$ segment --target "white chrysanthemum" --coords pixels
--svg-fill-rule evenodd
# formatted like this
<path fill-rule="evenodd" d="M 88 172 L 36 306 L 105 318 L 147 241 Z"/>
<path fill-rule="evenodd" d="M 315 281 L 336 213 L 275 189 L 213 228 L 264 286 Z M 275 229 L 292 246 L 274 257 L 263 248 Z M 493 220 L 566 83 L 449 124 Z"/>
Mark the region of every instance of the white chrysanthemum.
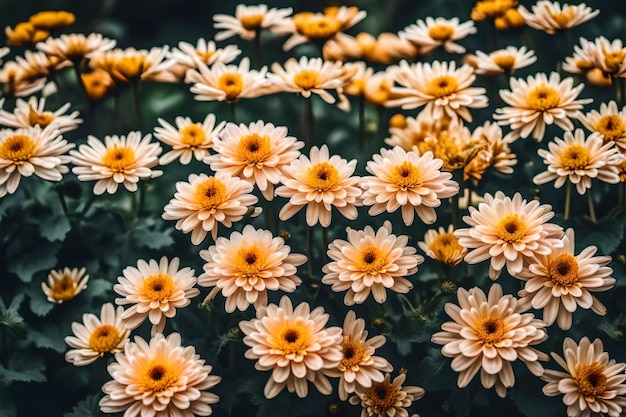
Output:
<path fill-rule="evenodd" d="M 45 75 L 38 75 L 33 77 L 31 73 L 30 75 L 21 65 L 14 61 L 6 61 L 0 68 L 0 82 L 3 86 L 4 94 L 8 96 L 21 97 L 30 96 L 43 89 L 46 85 L 47 79 Z"/>
<path fill-rule="evenodd" d="M 317 307 L 311 311 L 308 303 L 303 302 L 294 309 L 288 296 L 282 296 L 279 305 L 273 304 L 260 307 L 257 311 L 256 317 L 248 321 L 240 321 L 239 326 L 245 335 L 243 342 L 250 348 L 244 353 L 247 359 L 257 360 L 254 368 L 260 371 L 273 371 L 265 386 L 264 394 L 267 399 L 275 398 L 286 386 L 289 392 L 294 392 L 303 399 L 308 393 L 308 382 L 312 382 L 321 394 L 328 395 L 332 392 L 332 385 L 325 374 L 338 366 L 343 356 L 341 351 L 342 329 L 336 326 L 326 328 L 329 317 L 322 307 Z"/>
<path fill-rule="evenodd" d="M 438 218 L 434 209 L 441 205 L 441 199 L 451 197 L 458 193 L 459 189 L 458 183 L 452 179 L 452 174 L 448 172 L 440 172 L 444 161 L 433 157 L 432 151 L 427 152 L 421 156 L 412 151 L 408 152 L 398 146 L 390 150 L 381 149 L 380 154 L 373 155 L 373 160 L 368 162 L 366 170 L 374 176 L 362 177 L 360 184 L 363 189 L 363 204 L 371 207 L 367 214 L 376 215 L 386 211 L 392 213 L 401 207 L 403 220 L 406 225 L 412 225 L 416 213 L 423 222 L 430 225 Z"/>
<path fill-rule="evenodd" d="M 393 74 L 395 80 L 403 87 L 393 87 L 391 92 L 401 98 L 389 100 L 385 105 L 389 107 L 400 106 L 404 109 L 409 110 L 424 106 L 423 112 L 425 116 L 436 120 L 445 117 L 455 118 L 459 117 L 471 123 L 472 117 L 468 109 L 488 107 L 488 100 L 485 89 L 480 87 L 472 87 L 476 77 L 472 67 L 465 64 L 457 69 L 455 61 L 445 62 L 435 61 L 431 64 L 425 63 L 409 64 L 402 60 Z"/>
<path fill-rule="evenodd" d="M 113 379 L 105 383 L 101 388 L 106 395 L 99 401 L 100 409 L 105 413 L 123 413 L 126 417 L 149 416 L 161 417 L 170 416 L 185 417 L 208 416 L 212 414 L 211 404 L 219 402 L 219 397 L 207 390 L 220 382 L 222 377 L 211 375 L 212 367 L 197 355 L 193 346 L 181 347 L 181 335 L 175 332 L 166 337 L 159 333 L 147 342 L 140 337 L 135 337 L 134 341 L 127 344 L 124 352 L 115 354 L 115 361 L 108 366 L 108 371 Z"/>
<path fill-rule="evenodd" d="M 349 399 L 350 404 L 362 406 L 361 417 L 409 417 L 407 408 L 415 401 L 420 399 L 424 396 L 425 392 L 423 388 L 415 386 L 402 386 L 406 379 L 405 373 L 399 375 L 391 381 L 391 375 L 387 372 L 383 381 L 379 382 L 374 382 L 370 388 L 358 390 L 356 394 Z"/>
<path fill-rule="evenodd" d="M 66 114 L 72 104 L 66 103 L 54 112 L 45 110 L 46 98 L 39 98 L 32 96 L 26 101 L 18 98 L 15 104 L 15 108 L 12 113 L 2 109 L 4 103 L 4 99 L 0 99 L 0 124 L 11 128 L 30 127 L 38 126 L 56 130 L 61 133 L 76 129 L 83 120 L 78 118 L 79 112 L 75 111 L 69 114 Z"/>
<path fill-rule="evenodd" d="M 574 87 L 574 80 L 570 76 L 561 81 L 560 75 L 553 71 L 549 77 L 543 73 L 539 73 L 534 77 L 529 75 L 526 80 L 510 78 L 511 91 L 500 90 L 500 96 L 509 106 L 497 109 L 493 117 L 500 126 L 510 126 L 511 132 L 506 135 L 505 139 L 509 141 L 527 137 L 532 133 L 533 138 L 539 142 L 543 139 L 547 125 L 555 124 L 563 130 L 573 130 L 574 126 L 571 119 L 579 118 L 584 104 L 591 103 L 593 99 L 576 99 L 584 87 L 582 83 Z"/>
<path fill-rule="evenodd" d="M 215 29 L 222 29 L 214 35 L 216 41 L 224 40 L 233 36 L 238 36 L 243 39 L 248 40 L 256 38 L 258 30 L 270 28 L 271 29 L 276 26 L 283 26 L 292 12 L 292 7 L 279 9 L 275 8 L 268 9 L 267 5 L 263 4 L 249 6 L 242 4 L 237 4 L 235 11 L 235 17 L 223 14 L 217 14 L 213 16 L 214 24 Z"/>
<path fill-rule="evenodd" d="M 122 319 L 122 315 L 124 308 L 120 306 L 116 309 L 111 303 L 107 303 L 101 306 L 100 318 L 91 313 L 85 313 L 82 317 L 82 323 L 73 322 L 71 326 L 74 335 L 65 337 L 65 342 L 72 348 L 65 353 L 65 360 L 76 366 L 82 366 L 90 364 L 107 353 L 113 354 L 124 351 L 124 347 L 129 340 L 128 336 L 130 332 L 126 328 Z"/>
<path fill-rule="evenodd" d="M 589 131 L 601 134 L 605 142 L 614 142 L 622 152 L 626 151 L 626 105 L 619 110 L 616 102 L 611 100 L 609 103 L 601 103 L 599 111 L 593 110 L 580 117 L 580 121 Z"/>
<path fill-rule="evenodd" d="M 584 3 L 574 5 L 564 4 L 562 5 L 556 1 L 539 0 L 536 4 L 532 6 L 532 13 L 527 10 L 524 6 L 520 5 L 517 9 L 528 26 L 538 30 L 542 30 L 549 34 L 554 34 L 558 30 L 568 29 L 579 25 L 593 18 L 599 14 L 600 10 L 593 10 Z"/>
<path fill-rule="evenodd" d="M 576 185 L 577 192 L 582 195 L 592 186 L 592 179 L 597 179 L 608 183 L 615 184 L 620 182 L 617 166 L 623 161 L 624 157 L 618 150 L 613 142 L 604 143 L 601 136 L 597 133 L 593 133 L 586 138 L 583 129 L 578 129 L 573 133 L 569 131 L 564 133 L 563 139 L 556 137 L 554 141 L 548 143 L 549 150 L 539 149 L 538 153 L 547 166 L 547 170 L 535 176 L 533 182 L 539 185 L 555 180 L 554 187 L 559 188 L 563 186 L 566 181 Z"/>
<path fill-rule="evenodd" d="M 260 120 L 249 125 L 228 123 L 213 142 L 212 147 L 216 153 L 205 158 L 204 162 L 209 165 L 213 171 L 226 173 L 234 177 L 238 177 L 252 183 L 256 184 L 266 200 L 271 201 L 274 196 L 274 185 L 279 183 L 284 177 L 283 169 L 300 156 L 300 149 L 304 148 L 304 143 L 291 136 L 287 136 L 287 128 L 283 126 L 275 126 L 271 123 L 265 123 Z"/>
<path fill-rule="evenodd" d="M 72 299 L 86 288 L 89 278 L 84 267 L 79 269 L 75 268 L 71 269 L 66 267 L 62 270 L 54 270 L 50 271 L 47 281 L 41 283 L 42 289 L 49 302 L 61 303 Z"/>
<path fill-rule="evenodd" d="M 121 49 L 117 48 L 94 56 L 90 61 L 90 66 L 95 69 L 101 69 L 107 71 L 116 82 L 126 83 L 139 81 L 178 82 L 177 78 L 170 70 L 175 64 L 174 60 L 168 58 L 169 46 L 166 45 L 162 47 L 153 47 L 148 50 L 144 49 L 136 49 L 132 47 Z"/>
<path fill-rule="evenodd" d="M 178 64 L 188 68 L 197 68 L 200 61 L 206 65 L 210 66 L 217 62 L 227 64 L 235 60 L 241 54 L 241 50 L 235 45 L 228 45 L 223 48 L 217 48 L 214 41 L 207 41 L 203 38 L 199 38 L 195 46 L 189 42 L 181 41 L 178 44 L 178 48 L 173 47 L 168 56 Z"/>
<path fill-rule="evenodd" d="M 198 285 L 213 288 L 204 301 L 212 300 L 220 291 L 226 299 L 225 308 L 226 312 L 231 313 L 236 309 L 244 312 L 252 303 L 255 309 L 268 304 L 267 290 L 274 291 L 278 290 L 289 293 L 293 292 L 302 281 L 296 274 L 296 267 L 302 265 L 307 261 L 307 257 L 303 255 L 290 253 L 291 248 L 285 244 L 284 238 L 274 237 L 270 231 L 264 230 L 256 230 L 252 225 L 246 225 L 241 232 L 233 232 L 229 238 L 219 237 L 214 244 L 206 250 L 200 251 L 200 255 L 206 262 L 203 268 L 205 272 L 198 277 Z"/>
<path fill-rule="evenodd" d="M 140 326 L 147 317 L 152 324 L 152 335 L 163 332 L 167 319 L 175 316 L 177 308 L 183 308 L 189 305 L 192 299 L 201 292 L 194 286 L 197 280 L 193 269 L 186 267 L 179 270 L 179 258 L 173 258 L 170 262 L 166 257 L 162 257 L 158 263 L 153 259 L 147 261 L 139 260 L 136 267 L 128 266 L 123 271 L 123 276 L 118 277 L 118 283 L 114 285 L 113 290 L 120 296 L 114 301 L 119 305 L 132 305 L 121 315 L 127 328 L 132 330 Z"/>
<path fill-rule="evenodd" d="M 70 170 L 66 165 L 70 160 L 66 153 L 75 146 L 64 139 L 62 135 L 54 128 L 47 128 L 43 129 L 39 126 L 14 129 L 5 129 L 0 132 L 0 198 L 6 195 L 15 193 L 22 177 L 29 177 L 34 175 L 49 181 L 60 181 L 63 175 Z"/>
<path fill-rule="evenodd" d="M 523 46 L 519 48 L 511 46 L 506 48 L 494 51 L 488 54 L 481 51 L 476 51 L 475 55 L 476 65 L 476 74 L 486 74 L 490 75 L 504 73 L 511 76 L 517 69 L 526 67 L 536 62 L 537 58 L 533 50 L 528 50 Z"/>
<path fill-rule="evenodd" d="M 107 191 L 110 195 L 117 191 L 118 185 L 123 184 L 127 190 L 133 192 L 137 190 L 137 184 L 140 179 L 154 178 L 161 175 L 162 171 L 150 169 L 158 165 L 158 157 L 162 149 L 159 144 L 151 141 L 151 134 L 146 134 L 142 139 L 140 131 L 135 131 L 125 135 L 119 135 L 105 136 L 104 143 L 94 136 L 88 136 L 86 144 L 80 145 L 78 149 L 70 152 L 71 160 L 74 165 L 72 172 L 77 175 L 80 181 L 97 181 L 93 189 L 94 195 L 100 195 Z"/>
<path fill-rule="evenodd" d="M 465 256 L 465 261 L 472 265 L 490 259 L 489 276 L 492 280 L 497 279 L 505 265 L 510 274 L 515 276 L 521 272 L 524 264 L 529 262 L 536 256 L 549 254 L 555 248 L 562 247 L 564 243 L 561 239 L 563 232 L 561 226 L 546 222 L 554 216 L 550 205 L 546 204 L 541 205 L 539 201 L 535 200 L 528 202 L 522 198 L 521 194 L 517 193 L 511 198 L 498 191 L 495 195 L 485 194 L 484 201 L 478 205 L 478 209 L 469 206 L 469 215 L 463 217 L 464 222 L 471 227 L 456 230 L 454 234 L 459 238 L 459 244 L 468 249 L 474 249 Z"/>
<path fill-rule="evenodd" d="M 419 19 L 413 24 L 405 28 L 398 34 L 400 38 L 409 41 L 418 47 L 421 55 L 428 54 L 441 45 L 447 53 L 457 53 L 461 54 L 465 52 L 465 48 L 454 42 L 478 31 L 471 20 L 461 23 L 457 17 L 446 19 L 441 17 L 433 18 L 428 16 L 425 20 Z"/>
<path fill-rule="evenodd" d="M 50 56 L 55 56 L 71 62 L 76 65 L 81 62 L 84 58 L 90 58 L 95 55 L 112 49 L 117 44 L 115 40 L 104 38 L 102 34 L 96 33 L 90 33 L 89 35 L 79 34 L 62 34 L 57 38 L 48 38 L 46 41 L 37 43 L 36 48 Z"/>
<path fill-rule="evenodd" d="M 205 157 L 209 155 L 209 149 L 227 122 L 223 121 L 216 125 L 215 115 L 211 113 L 207 115 L 202 123 L 195 123 L 188 117 L 175 117 L 176 128 L 163 119 L 159 118 L 158 121 L 162 127 L 155 127 L 154 136 L 162 142 L 172 147 L 172 150 L 160 157 L 159 164 L 164 165 L 168 164 L 176 159 L 180 159 L 180 164 L 187 165 L 191 162 L 192 157 L 201 162 Z"/>
<path fill-rule="evenodd" d="M 454 229 L 454 225 L 449 225 L 447 229 L 441 226 L 437 229 L 429 229 L 424 236 L 424 241 L 418 242 L 418 247 L 425 252 L 427 256 L 446 265 L 455 266 L 459 264 L 467 253 L 467 249 L 463 247 L 458 243 L 458 238 L 453 234 Z"/>

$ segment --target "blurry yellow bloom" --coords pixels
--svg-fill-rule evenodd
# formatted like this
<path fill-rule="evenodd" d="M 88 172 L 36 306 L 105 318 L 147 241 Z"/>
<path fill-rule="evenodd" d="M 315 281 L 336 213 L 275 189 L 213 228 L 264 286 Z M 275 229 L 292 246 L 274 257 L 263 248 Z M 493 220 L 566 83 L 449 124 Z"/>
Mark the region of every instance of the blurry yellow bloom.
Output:
<path fill-rule="evenodd" d="M 109 73 L 103 70 L 97 69 L 91 72 L 81 74 L 83 85 L 88 96 L 92 100 L 99 100 L 110 90 L 116 85 Z"/>
<path fill-rule="evenodd" d="M 493 19 L 501 17 L 510 9 L 517 7 L 518 3 L 517 0 L 484 0 L 482 1 L 478 1 L 471 12 L 471 19 L 475 21 L 482 21 L 488 19 Z"/>
<path fill-rule="evenodd" d="M 53 270 L 49 272 L 47 284 L 43 281 L 41 285 L 43 291 L 47 297 L 48 301 L 58 303 L 71 300 L 82 291 L 86 287 L 89 276 L 85 274 L 86 270 L 84 267 L 80 269 L 76 268 L 71 269 L 66 267 L 62 270 Z"/>
<path fill-rule="evenodd" d="M 15 47 L 18 46 L 33 45 L 48 38 L 50 35 L 49 31 L 35 27 L 31 22 L 20 22 L 12 30 L 8 25 L 5 29 L 5 33 L 7 37 L 6 45 Z"/>
<path fill-rule="evenodd" d="M 517 8 L 512 8 L 507 10 L 503 16 L 495 18 L 494 22 L 496 29 L 501 30 L 509 29 L 514 28 L 519 28 L 525 25 L 525 19 L 520 13 Z"/>
<path fill-rule="evenodd" d="M 75 16 L 73 13 L 65 11 L 43 11 L 32 15 L 29 19 L 29 23 L 39 29 L 50 30 L 71 25 L 75 22 Z"/>

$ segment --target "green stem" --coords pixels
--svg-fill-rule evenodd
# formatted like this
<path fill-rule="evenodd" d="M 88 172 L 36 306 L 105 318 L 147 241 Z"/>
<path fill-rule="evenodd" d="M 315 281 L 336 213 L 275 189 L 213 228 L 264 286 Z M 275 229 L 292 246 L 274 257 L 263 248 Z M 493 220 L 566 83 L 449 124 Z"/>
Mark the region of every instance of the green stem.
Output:
<path fill-rule="evenodd" d="M 327 228 L 322 226 L 322 247 L 323 261 L 325 265 L 328 261 L 327 257 L 328 239 L 328 230 Z"/>
<path fill-rule="evenodd" d="M 567 180 L 566 189 L 565 201 L 564 214 L 564 220 L 568 220 L 569 218 L 570 213 L 571 193 L 571 182 Z"/>
<path fill-rule="evenodd" d="M 597 222 L 593 200 L 592 194 L 592 190 L 590 187 L 587 191 L 587 195 L 589 211 L 590 219 L 593 223 Z"/>
<path fill-rule="evenodd" d="M 360 94 L 358 98 L 358 130 L 359 148 L 360 152 L 363 152 L 365 145 L 365 98 L 364 94 Z"/>
<path fill-rule="evenodd" d="M 232 123 L 236 123 L 236 102 L 234 101 L 229 101 L 229 118 Z"/>
<path fill-rule="evenodd" d="M 304 113 L 303 117 L 304 121 L 304 134 L 305 144 L 309 150 L 314 144 L 313 135 L 313 122 L 314 118 L 312 104 L 312 96 L 304 99 Z"/>
<path fill-rule="evenodd" d="M 253 55 L 255 67 L 258 69 L 262 66 L 261 55 L 261 38 L 262 28 L 261 30 L 260 28 L 256 30 L 256 35 L 254 39 L 254 55 Z"/>
<path fill-rule="evenodd" d="M 308 258 L 307 267 L 307 272 L 310 280 L 314 279 L 313 278 L 313 238 L 312 233 L 313 235 L 313 228 L 310 226 L 308 226 L 307 231 L 307 255 L 309 259 Z"/>
<path fill-rule="evenodd" d="M 57 191 L 57 195 L 58 195 L 61 206 L 63 211 L 66 216 L 68 216 L 68 209 L 67 204 L 65 200 L 64 195 L 60 192 Z"/>
<path fill-rule="evenodd" d="M 87 214 L 88 210 L 89 210 L 95 200 L 96 196 L 92 193 L 89 200 L 87 202 L 84 206 L 80 213 L 80 217 L 82 217 Z"/>
<path fill-rule="evenodd" d="M 265 220 L 265 226 L 268 230 L 272 231 L 274 228 L 274 210 L 273 201 L 267 201 L 266 199 L 265 204 L 265 208 L 264 212 Z"/>
<path fill-rule="evenodd" d="M 142 120 L 141 105 L 139 95 L 139 81 L 134 79 L 131 83 L 131 87 L 132 99 L 134 108 L 137 120 L 139 126 L 142 126 Z"/>

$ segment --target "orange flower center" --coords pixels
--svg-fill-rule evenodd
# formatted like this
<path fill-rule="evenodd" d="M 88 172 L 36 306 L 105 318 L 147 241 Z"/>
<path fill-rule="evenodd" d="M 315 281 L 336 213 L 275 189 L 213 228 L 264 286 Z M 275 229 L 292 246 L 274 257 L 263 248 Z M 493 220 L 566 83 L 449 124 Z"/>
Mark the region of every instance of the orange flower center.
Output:
<path fill-rule="evenodd" d="M 105 324 L 97 327 L 91 334 L 89 340 L 89 345 L 94 351 L 102 353 L 109 352 L 116 348 L 121 339 L 119 331 L 115 326 L 109 324 Z"/>
<path fill-rule="evenodd" d="M 65 45 L 66 49 L 64 53 L 67 59 L 73 62 L 77 62 L 83 59 L 87 51 L 86 38 L 80 37 L 73 37 L 68 40 Z"/>
<path fill-rule="evenodd" d="M 150 66 L 146 59 L 146 56 L 142 54 L 130 56 L 125 56 L 116 61 L 114 67 L 114 72 L 119 80 L 127 82 L 128 81 L 140 77 Z"/>
<path fill-rule="evenodd" d="M 421 185 L 421 174 L 418 168 L 414 164 L 409 161 L 403 161 L 402 163 L 397 165 L 393 167 L 390 178 L 391 182 L 398 186 L 402 191 L 406 191 L 407 189 L 415 187 Z"/>
<path fill-rule="evenodd" d="M 497 66 L 506 71 L 510 71 L 514 68 L 516 61 L 516 57 L 513 55 L 497 55 L 493 57 L 493 61 Z"/>
<path fill-rule="evenodd" d="M 224 73 L 218 80 L 217 84 L 217 88 L 223 91 L 226 95 L 226 101 L 234 101 L 238 99 L 242 92 L 244 87 L 243 80 L 241 75 L 237 73 Z"/>
<path fill-rule="evenodd" d="M 251 15 L 242 16 L 238 18 L 241 24 L 245 29 L 250 30 L 257 30 L 261 28 L 261 25 L 265 16 L 264 14 L 249 14 Z"/>
<path fill-rule="evenodd" d="M 70 275 L 64 275 L 59 279 L 54 281 L 54 283 L 51 289 L 52 294 L 52 298 L 58 301 L 67 301 L 73 299 L 75 295 L 76 283 Z"/>
<path fill-rule="evenodd" d="M 443 75 L 435 78 L 429 82 L 426 88 L 426 92 L 430 95 L 438 98 L 447 96 L 456 91 L 458 87 L 458 82 L 456 78 L 452 76 L 448 75 Z"/>
<path fill-rule="evenodd" d="M 581 145 L 575 144 L 571 145 L 564 150 L 561 155 L 560 160 L 561 165 L 570 170 L 586 169 L 588 166 L 591 158 L 588 149 Z"/>
<path fill-rule="evenodd" d="M 457 237 L 452 233 L 441 233 L 435 237 L 430 246 L 430 248 L 434 255 L 436 260 L 448 265 L 456 265 L 462 260 L 463 247 L 459 245 Z"/>
<path fill-rule="evenodd" d="M 604 136 L 604 141 L 606 142 L 615 140 L 621 137 L 625 133 L 625 129 L 624 122 L 620 116 L 615 114 L 610 114 L 601 117 L 597 122 L 594 130 Z"/>
<path fill-rule="evenodd" d="M 525 224 L 517 214 L 509 214 L 500 220 L 496 228 L 496 232 L 498 237 L 502 240 L 508 243 L 514 243 L 519 241 L 525 236 L 527 228 Z"/>
<path fill-rule="evenodd" d="M 147 364 L 141 373 L 138 381 L 139 389 L 142 393 L 148 392 L 152 392 L 156 393 L 161 392 L 170 388 L 178 381 L 179 377 L 178 373 L 173 368 L 170 364 L 163 360 L 154 359 Z"/>
<path fill-rule="evenodd" d="M 606 71 L 610 74 L 616 73 L 621 67 L 626 56 L 626 52 L 621 50 L 615 51 L 604 51 L 603 49 L 603 53 L 605 60 Z"/>
<path fill-rule="evenodd" d="M 361 363 L 362 363 L 365 357 L 365 352 L 363 344 L 361 341 L 353 341 L 346 337 L 342 343 L 343 358 L 338 366 L 339 371 L 343 372 L 349 369 L 355 372 L 357 372 Z"/>
<path fill-rule="evenodd" d="M 174 291 L 174 283 L 172 278 L 169 274 L 158 273 L 147 277 L 143 280 L 142 289 L 142 293 L 151 300 L 160 301 L 165 299 L 172 295 Z"/>
<path fill-rule="evenodd" d="M 569 254 L 563 253 L 550 262 L 548 269 L 549 276 L 552 281 L 566 287 L 576 283 L 578 280 L 578 264 L 576 258 Z"/>
<path fill-rule="evenodd" d="M 385 415 L 387 410 L 393 408 L 399 398 L 398 390 L 394 387 L 392 383 L 385 381 L 378 383 L 373 383 L 372 386 L 365 391 L 365 395 L 368 401 L 366 403 L 371 406 L 376 410 L 378 415 Z"/>
<path fill-rule="evenodd" d="M 341 28 L 341 22 L 336 17 L 324 15 L 324 16 L 317 15 L 296 17 L 297 15 L 294 18 L 294 22 L 297 32 L 310 39 L 329 39 L 339 32 Z"/>
<path fill-rule="evenodd" d="M 527 101 L 529 108 L 539 111 L 545 111 L 556 107 L 559 105 L 561 98 L 558 92 L 553 88 L 545 84 L 541 84 L 541 85 L 535 88 L 529 93 Z"/>
<path fill-rule="evenodd" d="M 198 57 L 205 63 L 208 64 L 215 53 L 215 51 L 211 51 L 203 52 L 196 50 L 195 52 Z"/>
<path fill-rule="evenodd" d="M 281 351 L 284 356 L 295 355 L 304 355 L 309 344 L 309 340 L 310 334 L 301 323 L 289 323 L 279 330 L 278 335 L 275 341 L 276 343 L 276 349 Z"/>
<path fill-rule="evenodd" d="M 563 10 L 555 13 L 549 12 L 550 15 L 556 24 L 558 28 L 562 29 L 568 27 L 570 23 L 574 18 L 576 14 L 576 7 L 570 6 Z"/>
<path fill-rule="evenodd" d="M 381 79 L 377 85 L 372 84 L 366 85 L 365 91 L 364 91 L 366 99 L 374 104 L 381 106 L 387 101 L 391 93 L 392 88 L 393 84 L 391 80 L 385 79 Z"/>
<path fill-rule="evenodd" d="M 359 256 L 355 266 L 357 270 L 373 275 L 377 275 L 386 272 L 386 265 L 387 265 L 385 253 L 375 246 L 367 246 L 359 250 Z"/>
<path fill-rule="evenodd" d="M 194 199 L 199 205 L 205 209 L 214 210 L 218 208 L 226 199 L 227 196 L 225 184 L 213 177 L 212 176 L 198 185 L 194 195 Z"/>
<path fill-rule="evenodd" d="M 243 248 L 238 251 L 235 258 L 235 264 L 237 271 L 236 276 L 240 276 L 248 278 L 256 278 L 260 272 L 264 270 L 266 266 L 266 258 L 261 250 L 254 246 Z"/>
<path fill-rule="evenodd" d="M 201 124 L 195 123 L 187 126 L 180 130 L 180 139 L 182 143 L 192 148 L 198 147 L 204 144 L 206 140 L 205 132 Z"/>
<path fill-rule="evenodd" d="M 263 163 L 271 154 L 271 144 L 269 136 L 261 136 L 256 133 L 251 134 L 241 138 L 238 145 L 238 153 L 241 159 L 248 165 L 255 165 L 262 168 Z"/>
<path fill-rule="evenodd" d="M 339 174 L 336 168 L 328 162 L 320 162 L 307 169 L 307 181 L 309 186 L 318 192 L 322 192 L 330 190 L 337 186 L 339 182 Z"/>
<path fill-rule="evenodd" d="M 295 84 L 299 87 L 304 90 L 310 90 L 314 88 L 318 85 L 318 78 L 319 74 L 318 71 L 312 70 L 302 70 L 295 75 L 293 79 L 294 84 Z"/>
<path fill-rule="evenodd" d="M 35 150 L 35 143 L 31 138 L 25 135 L 14 135 L 9 137 L 3 142 L 0 145 L 0 158 L 3 159 L 12 161 L 16 164 L 22 164 L 27 161 L 32 157 Z"/>
<path fill-rule="evenodd" d="M 576 370 L 576 375 L 575 379 L 581 393 L 586 396 L 593 397 L 600 395 L 607 389 L 607 378 L 604 372 L 604 366 L 597 362 L 592 363 L 579 365 Z"/>
<path fill-rule="evenodd" d="M 444 42 L 450 39 L 455 33 L 455 29 L 451 26 L 444 24 L 440 24 L 433 26 L 428 30 L 428 34 L 433 40 L 437 41 Z"/>
<path fill-rule="evenodd" d="M 51 112 L 45 112 L 39 113 L 32 107 L 34 106 L 29 106 L 28 122 L 30 126 L 34 126 L 38 125 L 43 128 L 44 128 L 54 121 L 55 117 Z"/>
<path fill-rule="evenodd" d="M 108 149 L 103 158 L 102 163 L 114 172 L 123 172 L 131 168 L 135 161 L 135 154 L 132 148 L 127 146 L 120 146 L 115 144 L 110 148 Z"/>
<path fill-rule="evenodd" d="M 486 344 L 491 344 L 496 343 L 502 340 L 505 333 L 505 329 L 503 321 L 500 318 L 488 316 L 482 318 L 476 323 L 475 328 L 478 337 Z"/>

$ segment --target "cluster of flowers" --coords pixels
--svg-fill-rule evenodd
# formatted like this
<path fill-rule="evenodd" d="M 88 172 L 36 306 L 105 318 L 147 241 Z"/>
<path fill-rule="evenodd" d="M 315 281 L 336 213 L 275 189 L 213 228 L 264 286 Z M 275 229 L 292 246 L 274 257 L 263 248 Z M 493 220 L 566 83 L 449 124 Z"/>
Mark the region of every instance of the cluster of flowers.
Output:
<path fill-rule="evenodd" d="M 269 202 L 277 196 L 288 199 L 278 214 L 285 221 L 306 207 L 306 224 L 330 226 L 333 206 L 345 219 L 356 220 L 359 206 L 369 206 L 369 216 L 400 211 L 407 227 L 418 217 L 429 226 L 437 221 L 437 208 L 461 189 L 451 172 L 460 171 L 464 181 L 479 181 L 489 166 L 509 175 L 517 161 L 510 144 L 522 137 L 543 141 L 547 125 L 555 125 L 565 132 L 538 152 L 548 169 L 532 178 L 537 185 L 553 181 L 555 187 L 574 184 L 579 194 L 589 193 L 593 180 L 614 184 L 626 180 L 626 109 L 611 101 L 583 115 L 582 108 L 593 100 L 577 98 L 585 86 L 556 72 L 510 79 L 510 90 L 499 91 L 506 106 L 496 109 L 492 119 L 470 131 L 471 111 L 489 106 L 485 88 L 474 86 L 478 75 L 511 74 L 537 61 L 533 51 L 515 47 L 467 56 L 460 67 L 455 61 L 409 62 L 440 48 L 450 53 L 466 53 L 456 41 L 476 32 L 473 21 L 427 17 L 395 34 L 350 36 L 342 33 L 366 17 L 357 7 L 332 7 L 318 13 L 238 5 L 234 16 L 215 15 L 216 42 L 235 36 L 256 40 L 265 29 L 289 37 L 282 47 L 287 51 L 307 41 L 322 43 L 322 58 L 293 58 L 254 70 L 246 57 L 230 65 L 242 52 L 234 45 L 219 49 L 213 41 L 144 50 L 115 49 L 115 41 L 94 33 L 47 37 L 52 29 L 71 23 L 66 14 L 49 14 L 6 30 L 11 45 L 35 44 L 37 49 L 2 65 L 0 79 L 9 95 L 22 98 L 44 90 L 50 74 L 72 65 L 87 96 L 98 100 L 117 84 L 143 81 L 186 82 L 197 100 L 235 101 L 283 92 L 297 93 L 310 100 L 312 93 L 346 111 L 351 107 L 347 95 L 361 96 L 375 105 L 421 111 L 414 117 L 395 116 L 384 148 L 366 163 L 367 176 L 354 176 L 357 161 L 331 155 L 328 145 L 313 146 L 288 135 L 288 128 L 259 120 L 248 125 L 222 121 L 209 114 L 201 123 L 179 116 L 173 125 L 160 118 L 153 136 L 173 149 L 161 156 L 162 146 L 139 132 L 99 139 L 92 136 L 76 149 L 61 135 L 81 124 L 77 111 L 68 115 L 69 103 L 54 112 L 46 111 L 44 98 L 17 99 L 13 112 L 0 109 L 0 159 L 0 197 L 16 192 L 21 178 L 34 175 L 56 182 L 71 169 L 80 181 L 97 181 L 92 191 L 97 195 L 116 192 L 120 184 L 133 193 L 141 180 L 160 176 L 157 165 L 203 161 L 215 175 L 193 174 L 176 184 L 176 192 L 162 214 L 199 246 L 210 232 L 214 244 L 199 254 L 206 263 L 198 279 L 190 268 L 179 269 L 179 258 L 142 261 L 124 270 L 113 290 L 121 297 L 102 307 L 100 318 L 90 313 L 72 327 L 66 359 L 76 365 L 87 365 L 108 352 L 117 354 L 108 369 L 113 380 L 103 385 L 102 411 L 134 414 L 208 415 L 219 397 L 206 391 L 220 381 L 192 347 L 182 347 L 180 334 L 164 335 L 166 321 L 201 292 L 194 285 L 211 288 L 207 301 L 223 294 L 227 313 L 254 307 L 257 317 L 239 322 L 248 359 L 256 360 L 256 370 L 272 371 L 263 393 L 272 399 L 285 388 L 304 398 L 310 381 L 323 395 L 332 393 L 330 378 L 339 378 L 339 397 L 363 406 L 363 415 L 408 415 L 407 407 L 425 394 L 422 388 L 404 385 L 406 374 L 391 379 L 392 364 L 374 352 L 385 343 L 384 335 L 368 338 L 364 320 L 349 311 L 341 327 L 326 327 L 330 315 L 304 302 L 295 307 L 286 295 L 276 304 L 268 303 L 267 290 L 293 293 L 301 283 L 296 269 L 311 259 L 291 251 L 282 238 L 249 225 L 227 237 L 219 236 L 218 224 L 228 227 L 248 216 L 260 215 L 254 188 Z M 459 374 L 458 387 L 465 387 L 479 371 L 482 385 L 504 396 L 515 380 L 511 364 L 520 358 L 532 373 L 546 381 L 545 395 L 562 395 L 570 415 L 620 415 L 626 403 L 626 364 L 610 361 L 601 341 L 564 339 L 563 356 L 551 354 L 565 372 L 545 370 L 540 363 L 549 357 L 534 346 L 547 339 L 547 327 L 556 323 L 563 331 L 572 327 L 572 314 L 578 307 L 606 315 L 606 308 L 592 293 L 610 290 L 614 284 L 609 256 L 594 256 L 598 249 L 591 245 L 576 255 L 574 232 L 547 222 L 555 215 L 549 205 L 498 192 L 480 197 L 468 194 L 466 228 L 440 227 L 429 231 L 418 246 L 428 256 L 449 266 L 490 260 L 489 277 L 496 281 L 503 271 L 525 283 L 517 298 L 494 283 L 486 294 L 481 288 L 457 289 L 458 305 L 449 302 L 444 309 L 451 319 L 432 338 Z M 385 302 L 388 290 L 406 294 L 414 286 L 408 279 L 424 260 L 405 235 L 393 235 L 390 221 L 379 228 L 347 229 L 347 240 L 336 239 L 325 248 L 331 261 L 324 265 L 322 282 L 345 294 L 345 305 L 362 304 L 371 294 L 377 303 Z M 498 29 L 527 25 L 550 33 L 574 27 L 596 16 L 599 11 L 540 0 L 530 11 L 512 1 L 480 0 L 472 12 L 472 20 L 492 19 Z M 584 39 L 561 68 L 599 85 L 618 85 L 626 75 L 626 51 L 621 42 L 598 38 L 593 43 Z M 85 269 L 53 271 L 43 289 L 52 302 L 71 300 L 88 283 Z M 151 341 L 128 336 L 148 318 L 153 328 Z M 389 65 L 378 73 L 354 58 Z M 527 310 L 544 310 L 541 320 Z"/>

